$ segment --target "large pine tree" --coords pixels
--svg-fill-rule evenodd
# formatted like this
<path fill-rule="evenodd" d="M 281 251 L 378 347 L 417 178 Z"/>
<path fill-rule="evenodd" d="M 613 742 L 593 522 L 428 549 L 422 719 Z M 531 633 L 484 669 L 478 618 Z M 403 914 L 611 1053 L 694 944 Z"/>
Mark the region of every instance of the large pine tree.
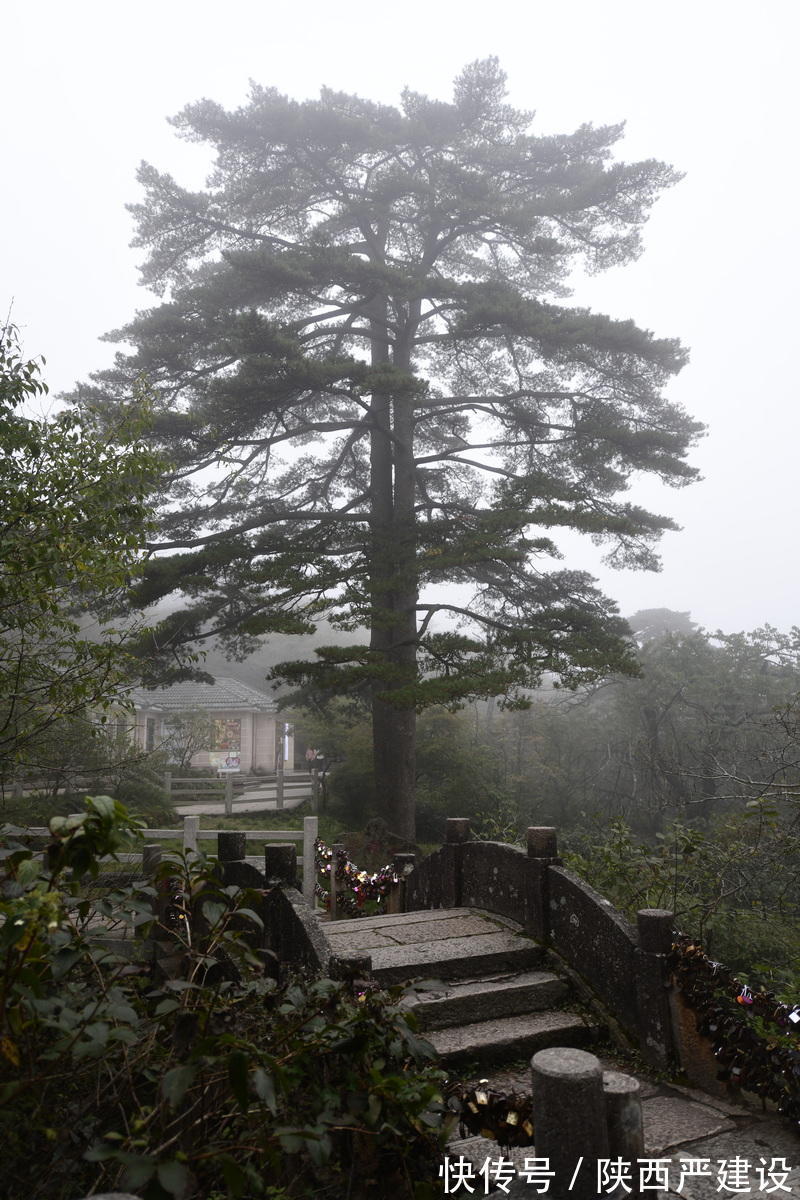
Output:
<path fill-rule="evenodd" d="M 217 164 L 205 190 L 191 193 L 149 165 L 142 165 L 137 244 L 148 250 L 142 278 L 163 300 L 108 337 L 134 347 L 75 394 L 76 401 L 109 419 L 143 373 L 156 397 L 157 432 L 175 467 L 165 489 L 161 534 L 141 604 L 179 591 L 187 602 L 162 627 L 159 648 L 168 653 L 175 641 L 219 637 L 235 654 L 267 631 L 307 629 L 317 615 L 369 635 L 369 644 L 323 651 L 316 666 L 295 669 L 322 687 L 361 688 L 372 700 L 377 791 L 393 829 L 413 837 L 415 711 L 427 704 L 530 687 L 546 669 L 573 683 L 631 663 L 615 608 L 584 573 L 551 568 L 558 552 L 547 531 L 563 525 L 610 542 L 615 561 L 654 567 L 653 542 L 672 522 L 620 499 L 632 472 L 648 471 L 675 485 L 693 479 L 685 455 L 699 427 L 661 391 L 686 358 L 678 343 L 566 303 L 568 274 L 579 264 L 595 271 L 635 259 L 649 206 L 676 174 L 658 161 L 624 164 L 611 158 L 622 128 L 583 126 L 571 135 L 536 136 L 529 115 L 505 104 L 505 79 L 494 59 L 468 66 L 456 82 L 452 104 L 405 91 L 400 110 L 328 90 L 302 104 L 255 85 L 245 107 L 231 113 L 207 99 L 188 107 L 173 121 L 184 137 L 214 146 Z"/>

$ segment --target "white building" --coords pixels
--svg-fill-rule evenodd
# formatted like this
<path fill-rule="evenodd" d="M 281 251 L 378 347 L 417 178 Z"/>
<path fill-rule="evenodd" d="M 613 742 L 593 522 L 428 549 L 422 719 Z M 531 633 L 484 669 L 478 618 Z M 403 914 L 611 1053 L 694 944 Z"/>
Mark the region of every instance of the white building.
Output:
<path fill-rule="evenodd" d="M 213 745 L 208 749 L 196 753 L 191 760 L 191 767 L 238 768 L 245 774 L 255 770 L 275 771 L 277 759 L 282 750 L 285 770 L 294 769 L 293 728 L 279 721 L 275 701 L 268 695 L 229 677 L 220 677 L 212 684 L 186 681 L 155 690 L 134 689 L 130 695 L 135 709 L 135 743 L 143 750 L 152 751 L 167 743 L 170 735 L 169 719 L 188 714 L 201 713 L 212 718 L 214 729 Z"/>

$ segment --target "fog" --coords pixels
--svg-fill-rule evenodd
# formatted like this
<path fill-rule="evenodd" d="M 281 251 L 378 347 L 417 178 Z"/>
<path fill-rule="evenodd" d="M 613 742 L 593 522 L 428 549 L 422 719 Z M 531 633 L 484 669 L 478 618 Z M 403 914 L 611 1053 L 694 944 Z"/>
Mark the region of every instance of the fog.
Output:
<path fill-rule="evenodd" d="M 33 0 L 4 13 L 2 238 L 0 242 L 0 306 L 20 326 L 27 355 L 44 355 L 53 394 L 110 362 L 114 347 L 97 340 L 153 300 L 139 288 L 126 204 L 139 198 L 134 171 L 142 158 L 197 187 L 209 165 L 202 149 L 179 142 L 165 118 L 204 95 L 231 106 L 244 101 L 249 77 L 301 99 L 316 94 L 322 84 L 393 103 L 404 86 L 446 98 L 454 77 L 467 61 L 495 53 L 508 73 L 511 103 L 537 110 L 537 132 L 569 131 L 581 123 L 628 122 L 622 157 L 665 159 L 685 173 L 685 179 L 659 201 L 645 235 L 645 253 L 635 266 L 575 281 L 575 300 L 681 340 L 692 349 L 691 363 L 671 386 L 671 395 L 708 426 L 708 435 L 692 457 L 705 480 L 679 492 L 636 482 L 633 498 L 675 517 L 684 532 L 664 536 L 661 575 L 608 571 L 595 548 L 578 537 L 562 538 L 568 565 L 593 570 L 624 612 L 660 606 L 686 611 L 707 628 L 748 629 L 769 622 L 784 629 L 796 622 L 794 533 L 797 519 L 796 447 L 800 430 L 792 356 L 796 317 L 793 291 L 800 264 L 793 212 L 797 188 L 795 56 L 800 23 L 795 6 L 774 2 L 753 7 L 722 2 L 653 4 L 577 0 L 553 6 L 537 0 L 480 5 L 446 0 L 382 9 L 372 4 L 280 6 L 240 0 L 221 8 L 204 0 L 70 5 Z"/>

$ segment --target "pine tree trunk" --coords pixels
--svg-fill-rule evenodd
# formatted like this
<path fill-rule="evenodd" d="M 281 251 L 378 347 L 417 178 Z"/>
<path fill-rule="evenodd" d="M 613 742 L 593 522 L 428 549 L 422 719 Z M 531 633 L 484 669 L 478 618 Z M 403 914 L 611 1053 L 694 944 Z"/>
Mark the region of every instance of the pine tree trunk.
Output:
<path fill-rule="evenodd" d="M 411 842 L 415 841 L 415 778 L 416 714 L 414 710 L 396 708 L 375 697 L 372 706 L 372 720 L 374 744 L 373 758 L 377 796 L 387 822 L 392 833 Z"/>
<path fill-rule="evenodd" d="M 372 702 L 373 756 L 376 795 L 392 832 L 412 842 L 415 838 L 415 776 L 416 714 L 414 708 L 390 702 L 391 691 L 413 684 L 416 679 L 417 645 L 416 613 L 417 587 L 416 566 L 413 397 L 375 391 L 372 396 L 371 477 L 371 647 L 385 663 L 384 677 L 374 681 Z M 372 365 L 389 362 L 389 351 L 385 320 L 387 308 L 385 298 L 372 303 Z M 400 363 L 395 349 L 395 365 L 407 366 L 406 361 Z"/>

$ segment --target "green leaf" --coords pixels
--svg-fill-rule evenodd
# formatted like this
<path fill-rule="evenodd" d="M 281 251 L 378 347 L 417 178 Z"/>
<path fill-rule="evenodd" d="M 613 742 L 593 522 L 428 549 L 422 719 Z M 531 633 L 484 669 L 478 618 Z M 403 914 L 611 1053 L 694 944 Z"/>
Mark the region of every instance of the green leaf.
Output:
<path fill-rule="evenodd" d="M 198 1067 L 194 1064 L 185 1064 L 172 1069 L 165 1074 L 162 1080 L 161 1087 L 162 1093 L 170 1106 L 173 1110 L 177 1108 L 197 1076 Z"/>
<path fill-rule="evenodd" d="M 210 900 L 205 900 L 202 904 L 201 910 L 204 917 L 212 928 L 216 926 L 228 910 L 226 905 L 218 901 Z"/>
<path fill-rule="evenodd" d="M 276 1130 L 282 1148 L 286 1154 L 294 1154 L 298 1153 L 304 1148 L 305 1140 L 301 1135 L 294 1131 L 288 1131 Z"/>
<path fill-rule="evenodd" d="M 260 929 L 264 929 L 264 924 L 262 919 L 254 910 L 247 908 L 236 909 L 236 915 L 238 916 L 247 918 Z"/>
<path fill-rule="evenodd" d="M 147 1183 L 153 1176 L 156 1170 L 156 1162 L 152 1157 L 127 1154 L 122 1157 L 126 1165 L 122 1177 L 123 1186 L 129 1191 L 140 1187 Z"/>
<path fill-rule="evenodd" d="M 83 1154 L 84 1160 L 90 1162 L 101 1162 L 106 1161 L 116 1156 L 116 1151 L 114 1147 L 105 1145 L 101 1142 L 97 1142 Z"/>
<path fill-rule="evenodd" d="M 99 816 L 111 819 L 115 815 L 116 801 L 112 798 L 105 795 L 93 796 L 89 801 L 90 808 L 94 810 Z"/>
<path fill-rule="evenodd" d="M 189 1172 L 184 1164 L 176 1160 L 159 1163 L 157 1170 L 158 1180 L 162 1187 L 177 1200 L 182 1200 L 188 1189 L 191 1181 Z"/>
<path fill-rule="evenodd" d="M 109 1005 L 107 1009 L 108 1014 L 116 1020 L 130 1024 L 138 1024 L 139 1018 L 135 1010 L 130 1004 L 123 1002 L 116 1002 Z"/>
<path fill-rule="evenodd" d="M 243 1194 L 248 1182 L 247 1176 L 243 1169 L 229 1156 L 223 1155 L 218 1160 L 228 1191 L 233 1200 L 238 1200 Z"/>
<path fill-rule="evenodd" d="M 108 1040 L 111 1042 L 120 1042 L 127 1045 L 135 1045 L 139 1040 L 139 1035 L 135 1030 L 125 1026 L 122 1026 L 111 1029 Z"/>
<path fill-rule="evenodd" d="M 40 862 L 32 858 L 19 862 L 16 869 L 16 879 L 24 888 L 36 881 L 42 873 L 42 866 Z"/>
<path fill-rule="evenodd" d="M 265 1103 L 274 1116 L 277 1111 L 277 1102 L 274 1082 L 271 1075 L 266 1072 L 263 1068 L 257 1067 L 253 1072 L 253 1083 L 257 1097 Z"/>
<path fill-rule="evenodd" d="M 178 1000 L 168 998 L 161 1001 L 156 1007 L 154 1011 L 154 1016 L 165 1016 L 181 1008 L 181 1005 Z"/>

